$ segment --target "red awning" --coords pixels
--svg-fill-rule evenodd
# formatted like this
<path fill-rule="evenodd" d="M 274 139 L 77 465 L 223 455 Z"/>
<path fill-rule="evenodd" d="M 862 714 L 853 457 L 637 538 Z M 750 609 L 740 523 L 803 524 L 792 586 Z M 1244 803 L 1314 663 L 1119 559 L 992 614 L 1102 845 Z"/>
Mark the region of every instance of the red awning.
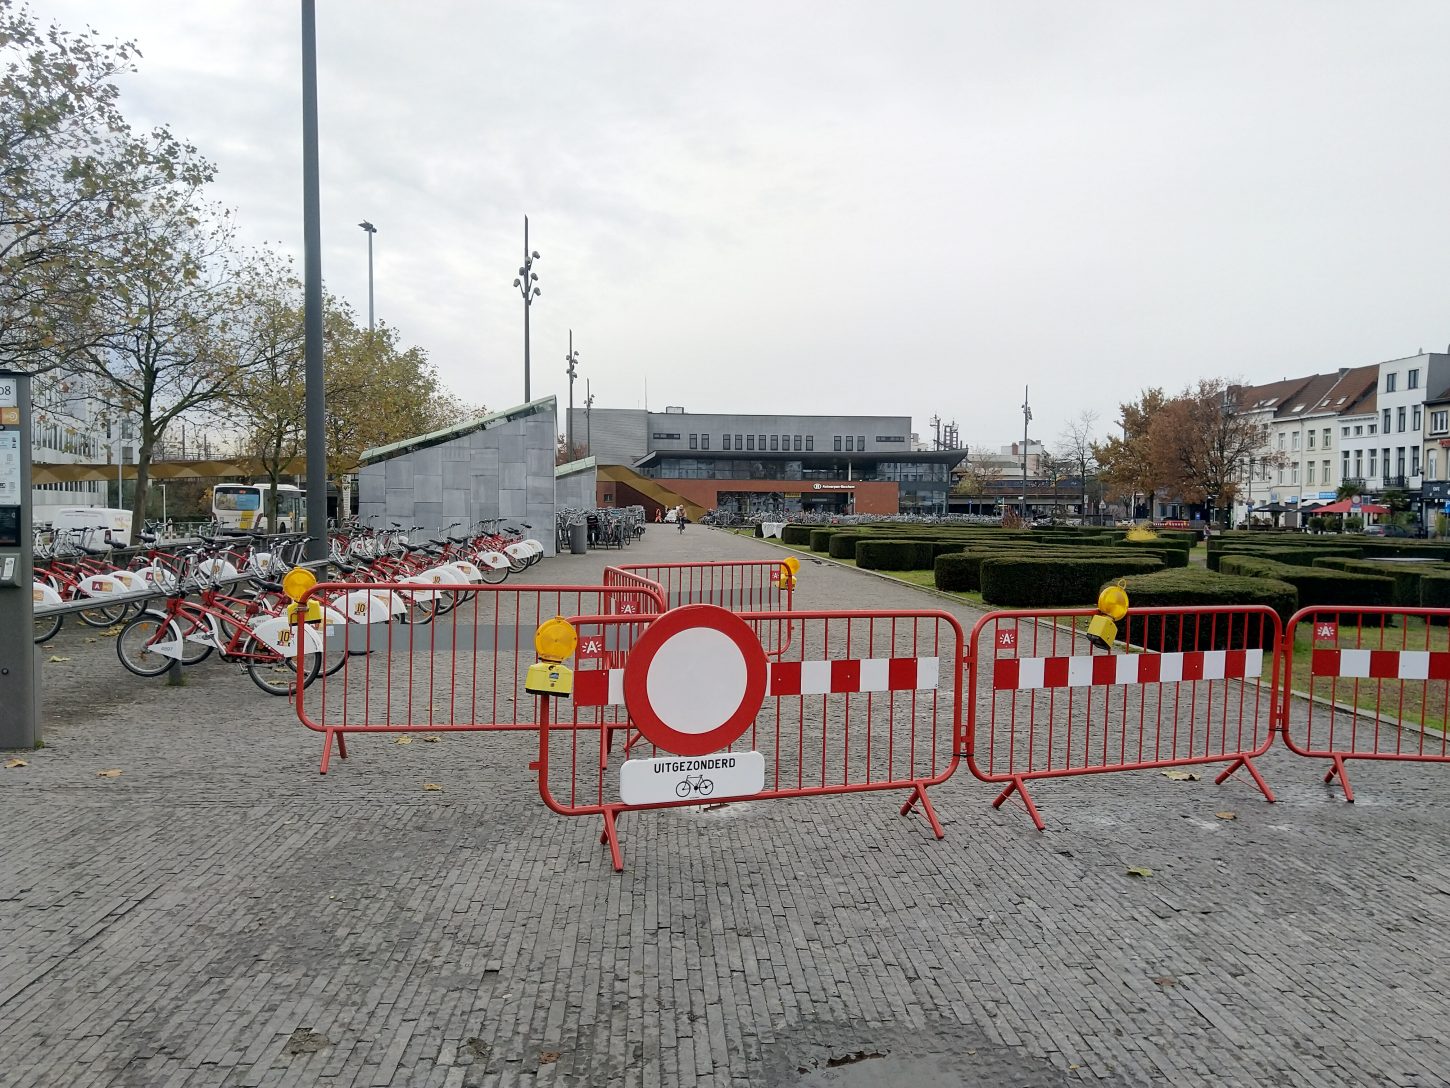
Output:
<path fill-rule="evenodd" d="M 1347 499 L 1319 507 L 1311 512 L 1317 515 L 1330 514 L 1348 514 L 1353 513 L 1377 515 L 1383 515 L 1391 512 L 1387 506 L 1366 503 L 1358 504 L 1358 509 L 1352 509 L 1353 504 Z"/>

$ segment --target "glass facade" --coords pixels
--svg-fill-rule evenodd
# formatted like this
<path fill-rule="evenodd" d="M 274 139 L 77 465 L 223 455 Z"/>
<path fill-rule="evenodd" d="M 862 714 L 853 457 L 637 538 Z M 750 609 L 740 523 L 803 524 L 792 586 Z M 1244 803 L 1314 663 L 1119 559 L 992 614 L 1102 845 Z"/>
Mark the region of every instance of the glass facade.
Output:
<path fill-rule="evenodd" d="M 892 461 L 887 460 L 846 463 L 822 455 L 808 461 L 798 458 L 757 459 L 753 458 L 669 457 L 638 469 L 642 475 L 656 479 L 758 480 L 791 482 L 832 481 L 891 482 L 898 484 L 900 509 L 904 512 L 932 512 L 945 510 L 950 486 L 950 468 L 942 462 Z M 747 503 L 741 498 L 741 511 L 759 508 L 756 500 Z M 768 494 L 758 499 L 759 504 L 769 501 Z"/>

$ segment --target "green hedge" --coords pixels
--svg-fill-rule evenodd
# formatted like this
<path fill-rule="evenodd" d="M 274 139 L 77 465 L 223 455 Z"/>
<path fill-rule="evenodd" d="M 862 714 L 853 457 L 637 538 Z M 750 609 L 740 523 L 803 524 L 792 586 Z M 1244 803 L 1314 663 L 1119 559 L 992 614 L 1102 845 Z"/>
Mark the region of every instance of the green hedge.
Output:
<path fill-rule="evenodd" d="M 1391 578 L 1330 570 L 1323 567 L 1304 567 L 1250 556 L 1224 555 L 1220 565 L 1221 571 L 1226 574 L 1275 579 L 1292 584 L 1297 589 L 1300 608 L 1330 606 L 1388 606 L 1393 603 L 1394 583 Z"/>
<path fill-rule="evenodd" d="M 970 578 L 967 573 L 968 558 L 966 554 L 958 552 L 936 556 L 934 563 L 934 584 L 938 590 L 957 592 L 971 591 L 976 582 L 976 565 L 972 563 Z"/>
<path fill-rule="evenodd" d="M 864 539 L 857 541 L 855 552 L 856 565 L 863 569 L 886 570 L 920 570 L 933 569 L 934 559 L 934 545 L 932 541 Z"/>
<path fill-rule="evenodd" d="M 1421 580 L 1425 575 L 1445 570 L 1429 563 L 1422 564 L 1377 562 L 1370 560 L 1359 560 L 1336 557 L 1324 557 L 1315 561 L 1315 566 L 1354 573 L 1367 574 L 1391 578 L 1394 584 L 1393 605 L 1404 607 L 1419 607 L 1421 602 Z"/>
<path fill-rule="evenodd" d="M 1282 580 L 1259 577 L 1242 577 L 1218 574 L 1195 568 L 1184 570 L 1173 569 L 1127 578 L 1126 587 L 1131 610 L 1150 607 L 1187 607 L 1265 605 L 1275 610 L 1286 621 L 1298 608 L 1298 594 L 1294 586 Z"/>
<path fill-rule="evenodd" d="M 811 551 L 823 553 L 827 552 L 830 538 L 841 530 L 831 528 L 829 529 L 814 529 L 809 533 L 808 542 Z"/>
<path fill-rule="evenodd" d="M 1420 607 L 1450 610 L 1450 571 L 1444 572 L 1425 573 L 1420 580 Z M 1435 623 L 1444 623 L 1450 620 L 1450 615 L 1443 619 L 1437 617 L 1431 620 Z"/>
<path fill-rule="evenodd" d="M 784 544 L 796 547 L 804 547 L 809 545 L 812 527 L 807 525 L 793 524 L 787 524 L 782 528 L 781 539 Z"/>
<path fill-rule="evenodd" d="M 1114 556 L 1097 558 L 1016 556 L 988 558 L 979 565 L 982 597 L 991 604 L 1012 607 L 1071 607 L 1094 604 L 1102 583 L 1124 576 L 1149 573 L 1163 568 L 1162 558 L 1146 556 Z"/>
<path fill-rule="evenodd" d="M 1273 579 L 1233 577 L 1196 569 L 1186 570 L 1173 569 L 1126 579 L 1130 607 L 1127 619 L 1119 624 L 1119 640 L 1156 652 L 1258 648 L 1269 648 L 1273 643 L 1274 624 L 1253 618 L 1244 619 L 1219 616 L 1194 616 L 1194 610 L 1215 606 L 1266 605 L 1285 619 L 1294 612 L 1298 596 L 1293 586 Z M 1176 613 L 1165 616 L 1145 615 L 1143 610 L 1158 607 L 1189 609 L 1187 618 Z"/>
<path fill-rule="evenodd" d="M 1362 549 L 1355 545 L 1338 544 L 1308 545 L 1296 541 L 1292 544 L 1259 546 L 1240 543 L 1228 548 L 1211 548 L 1207 554 L 1207 568 L 1211 571 L 1222 571 L 1222 561 L 1225 556 L 1236 555 L 1261 558 L 1292 565 L 1311 567 L 1317 558 L 1328 557 L 1361 558 Z"/>
<path fill-rule="evenodd" d="M 837 532 L 830 539 L 828 549 L 829 556 L 834 559 L 846 559 L 855 560 L 855 547 L 858 542 L 874 538 L 872 534 L 861 534 L 849 532 Z"/>

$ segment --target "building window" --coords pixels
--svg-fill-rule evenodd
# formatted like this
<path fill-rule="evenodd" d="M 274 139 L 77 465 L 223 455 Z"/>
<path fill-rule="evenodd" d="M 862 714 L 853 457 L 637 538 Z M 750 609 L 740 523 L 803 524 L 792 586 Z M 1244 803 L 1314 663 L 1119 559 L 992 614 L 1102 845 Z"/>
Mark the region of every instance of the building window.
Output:
<path fill-rule="evenodd" d="M 1440 410 L 1432 411 L 1430 415 L 1430 433 L 1435 434 L 1442 434 L 1450 429 L 1450 409 Z"/>
<path fill-rule="evenodd" d="M 1369 451 L 1369 459 L 1368 463 L 1369 469 L 1369 476 L 1373 477 L 1377 475 L 1377 458 L 1378 452 L 1376 448 Z"/>
<path fill-rule="evenodd" d="M 1392 422 L 1392 414 L 1390 408 L 1384 408 L 1382 414 L 1382 433 L 1388 434 L 1391 430 Z"/>
<path fill-rule="evenodd" d="M 746 448 L 751 451 L 755 450 L 755 434 L 746 435 Z"/>
<path fill-rule="evenodd" d="M 846 452 L 854 452 L 854 436 L 848 436 L 845 437 L 846 447 Z"/>
<path fill-rule="evenodd" d="M 1349 426 L 1344 426 L 1342 429 L 1342 437 L 1346 437 L 1350 436 L 1351 432 Z"/>
<path fill-rule="evenodd" d="M 1347 450 L 1342 452 L 1341 477 L 1346 480 L 1350 478 L 1350 453 Z"/>
<path fill-rule="evenodd" d="M 1407 414 L 1405 406 L 1401 406 L 1396 409 L 1397 429 L 1400 432 L 1404 432 L 1406 428 L 1406 418 Z"/>
<path fill-rule="evenodd" d="M 1315 430 L 1311 429 L 1307 431 L 1307 448 L 1311 450 L 1316 449 L 1316 434 Z"/>
<path fill-rule="evenodd" d="M 1291 465 L 1291 485 L 1297 485 L 1299 482 L 1299 465 L 1297 462 Z"/>
<path fill-rule="evenodd" d="M 1353 478 L 1358 479 L 1363 479 L 1363 472 L 1362 451 L 1357 449 L 1354 453 L 1354 469 Z M 1372 467 L 1373 463 L 1371 460 L 1371 471 L 1373 471 Z"/>
<path fill-rule="evenodd" d="M 798 452 L 802 450 L 802 436 L 796 434 L 793 438 L 793 451 Z"/>
<path fill-rule="evenodd" d="M 772 433 L 769 437 L 769 448 L 771 452 L 778 451 L 778 436 Z"/>
<path fill-rule="evenodd" d="M 842 436 L 834 436 L 834 450 L 839 453 L 842 449 Z"/>
<path fill-rule="evenodd" d="M 1385 393 L 1396 392 L 1396 381 L 1397 375 L 1394 373 L 1388 373 L 1385 377 Z"/>
<path fill-rule="evenodd" d="M 1406 460 L 1404 447 L 1398 447 L 1396 451 L 1396 476 L 1405 476 Z"/>
<path fill-rule="evenodd" d="M 759 437 L 757 449 L 762 452 L 766 451 L 767 445 L 766 436 L 762 434 Z"/>
<path fill-rule="evenodd" d="M 1425 463 L 1427 479 L 1433 480 L 1435 476 L 1437 464 L 1437 450 L 1431 449 L 1426 452 L 1426 461 Z"/>
<path fill-rule="evenodd" d="M 1300 432 L 1292 432 L 1291 441 L 1291 449 L 1297 452 L 1300 448 Z"/>
<path fill-rule="evenodd" d="M 1353 429 L 1353 433 L 1355 436 L 1359 436 L 1363 433 L 1363 429 L 1362 425 L 1355 425 Z"/>
<path fill-rule="evenodd" d="M 1281 431 L 1278 435 L 1278 449 L 1281 451 L 1285 450 L 1286 446 L 1286 438 L 1285 433 Z"/>
<path fill-rule="evenodd" d="M 1322 473 L 1321 478 L 1323 485 L 1329 485 L 1331 482 L 1331 470 L 1330 472 L 1331 461 L 1326 459 L 1321 462 Z"/>
<path fill-rule="evenodd" d="M 1322 446 L 1326 449 L 1330 448 L 1332 429 L 1327 427 L 1323 429 Z"/>
<path fill-rule="evenodd" d="M 1419 388 L 1419 369 L 1410 369 L 1407 373 L 1407 389 L 1412 390 Z"/>
<path fill-rule="evenodd" d="M 1282 466 L 1278 468 L 1277 475 L 1277 483 L 1281 485 L 1284 483 L 1284 471 Z"/>
<path fill-rule="evenodd" d="M 698 449 L 698 435 L 693 433 L 689 435 L 688 445 L 690 449 Z"/>
<path fill-rule="evenodd" d="M 857 448 L 859 452 L 865 452 L 866 448 L 866 441 L 864 436 L 857 436 Z"/>
<path fill-rule="evenodd" d="M 1377 423 L 1372 422 L 1368 424 L 1367 433 L 1370 435 L 1375 435 L 1377 432 Z"/>
<path fill-rule="evenodd" d="M 805 435 L 805 451 L 813 451 L 813 435 Z"/>
<path fill-rule="evenodd" d="M 1315 462 L 1307 461 L 1306 482 L 1309 486 L 1315 484 Z"/>
<path fill-rule="evenodd" d="M 709 442 L 709 437 L 707 433 L 703 433 L 701 436 L 701 444 L 700 448 L 707 451 L 710 447 Z"/>
<path fill-rule="evenodd" d="M 1415 405 L 1412 410 L 1412 422 L 1411 426 L 1414 431 L 1420 431 L 1422 424 L 1422 409 L 1420 405 Z"/>
<path fill-rule="evenodd" d="M 1410 447 L 1410 476 L 1420 476 L 1420 453 L 1421 451 L 1419 447 Z"/>

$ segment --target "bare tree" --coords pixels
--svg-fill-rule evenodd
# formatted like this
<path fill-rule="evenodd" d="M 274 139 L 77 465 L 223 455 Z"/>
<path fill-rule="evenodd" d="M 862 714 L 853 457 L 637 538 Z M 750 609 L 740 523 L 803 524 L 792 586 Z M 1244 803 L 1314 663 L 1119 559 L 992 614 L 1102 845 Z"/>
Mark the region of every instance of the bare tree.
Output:
<path fill-rule="evenodd" d="M 1057 457 L 1071 466 L 1071 471 L 1078 476 L 1081 488 L 1081 508 L 1085 517 L 1089 509 L 1089 476 L 1097 471 L 1098 463 L 1094 448 L 1094 427 L 1098 413 L 1085 409 L 1077 416 L 1068 422 L 1058 440 Z"/>

